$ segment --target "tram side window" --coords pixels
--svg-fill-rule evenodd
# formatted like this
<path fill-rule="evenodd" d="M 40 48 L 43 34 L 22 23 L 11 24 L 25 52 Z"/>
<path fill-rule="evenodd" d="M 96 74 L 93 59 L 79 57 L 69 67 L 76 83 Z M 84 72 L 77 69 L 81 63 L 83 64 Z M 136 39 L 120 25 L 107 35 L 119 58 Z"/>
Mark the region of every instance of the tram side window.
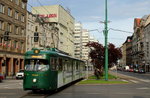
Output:
<path fill-rule="evenodd" d="M 85 63 L 83 61 L 82 64 L 83 71 L 85 71 Z"/>
<path fill-rule="evenodd" d="M 62 62 L 62 58 L 59 58 L 59 70 L 62 70 L 63 68 Z"/>
<path fill-rule="evenodd" d="M 66 58 L 64 61 L 64 66 L 63 64 L 64 68 L 63 67 L 64 71 L 67 71 L 68 69 L 68 65 L 67 67 L 68 63 L 68 60 Z"/>
<path fill-rule="evenodd" d="M 67 71 L 70 71 L 68 72 L 72 71 L 71 67 L 72 69 L 71 64 L 71 60 L 69 60 L 67 66 Z"/>
<path fill-rule="evenodd" d="M 76 62 L 76 71 L 79 71 L 79 62 Z"/>
<path fill-rule="evenodd" d="M 52 68 L 51 66 L 52 70 L 58 70 L 57 58 L 51 58 L 51 64 Z"/>
<path fill-rule="evenodd" d="M 75 66 L 76 62 L 74 60 L 73 62 L 73 72 L 75 70 Z"/>

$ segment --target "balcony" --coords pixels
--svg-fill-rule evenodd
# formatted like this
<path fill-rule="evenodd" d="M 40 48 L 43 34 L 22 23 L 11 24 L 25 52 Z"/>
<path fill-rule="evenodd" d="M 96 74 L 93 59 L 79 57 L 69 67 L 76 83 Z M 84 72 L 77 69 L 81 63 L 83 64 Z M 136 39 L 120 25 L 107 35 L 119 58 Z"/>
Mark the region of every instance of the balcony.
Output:
<path fill-rule="evenodd" d="M 16 47 L 16 48 L 10 45 L 2 44 L 0 42 L 0 50 L 9 52 L 16 53 L 24 54 L 25 53 L 25 49 L 22 49 L 22 47 Z"/>

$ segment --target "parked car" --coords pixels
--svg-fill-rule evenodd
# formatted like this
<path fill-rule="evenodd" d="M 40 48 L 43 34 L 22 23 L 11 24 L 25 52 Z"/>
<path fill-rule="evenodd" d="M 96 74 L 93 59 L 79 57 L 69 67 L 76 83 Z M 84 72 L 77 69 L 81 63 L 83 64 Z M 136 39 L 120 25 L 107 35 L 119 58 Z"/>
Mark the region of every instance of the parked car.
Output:
<path fill-rule="evenodd" d="M 145 70 L 143 68 L 139 68 L 138 72 L 141 73 L 145 73 Z"/>
<path fill-rule="evenodd" d="M 139 72 L 138 68 L 134 68 L 134 72 L 137 73 Z"/>
<path fill-rule="evenodd" d="M 135 69 L 131 68 L 130 67 L 129 72 L 133 72 L 134 70 Z"/>
<path fill-rule="evenodd" d="M 124 71 L 129 71 L 129 66 L 125 66 L 124 69 Z"/>
<path fill-rule="evenodd" d="M 0 81 L 1 83 L 4 78 L 4 74 L 3 76 L 0 72 Z"/>
<path fill-rule="evenodd" d="M 24 70 L 20 70 L 20 71 L 16 73 L 16 79 L 23 79 L 24 77 Z"/>

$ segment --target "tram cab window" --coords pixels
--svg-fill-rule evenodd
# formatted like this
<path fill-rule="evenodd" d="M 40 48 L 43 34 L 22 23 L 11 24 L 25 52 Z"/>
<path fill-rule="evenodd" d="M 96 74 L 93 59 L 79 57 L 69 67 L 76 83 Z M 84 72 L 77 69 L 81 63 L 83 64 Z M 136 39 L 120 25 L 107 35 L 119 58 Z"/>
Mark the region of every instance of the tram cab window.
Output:
<path fill-rule="evenodd" d="M 49 65 L 47 60 L 40 59 L 36 60 L 38 59 L 28 59 L 26 60 L 25 61 L 25 70 L 30 71 L 47 71 L 49 69 Z"/>

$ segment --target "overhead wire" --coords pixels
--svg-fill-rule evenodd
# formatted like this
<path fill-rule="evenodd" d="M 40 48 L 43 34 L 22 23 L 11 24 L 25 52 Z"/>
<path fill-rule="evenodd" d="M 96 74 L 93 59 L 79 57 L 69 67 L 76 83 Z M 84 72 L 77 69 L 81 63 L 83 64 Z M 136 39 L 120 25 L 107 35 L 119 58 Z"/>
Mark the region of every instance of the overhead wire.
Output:
<path fill-rule="evenodd" d="M 133 32 L 121 30 L 112 28 L 109 28 L 109 30 L 117 31 L 121 32 L 130 33 L 131 34 L 132 33 L 133 35 Z"/>

